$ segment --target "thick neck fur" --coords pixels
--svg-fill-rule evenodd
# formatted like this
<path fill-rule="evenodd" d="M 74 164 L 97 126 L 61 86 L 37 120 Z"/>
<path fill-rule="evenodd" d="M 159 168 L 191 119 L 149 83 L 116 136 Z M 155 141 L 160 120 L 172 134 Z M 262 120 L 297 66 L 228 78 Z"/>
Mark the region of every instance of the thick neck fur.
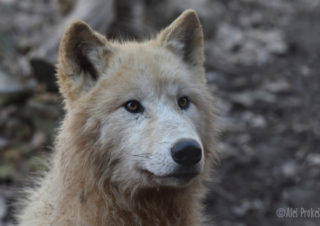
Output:
<path fill-rule="evenodd" d="M 95 171 L 87 167 L 91 160 L 90 151 L 86 148 L 95 146 L 90 140 L 94 140 L 88 135 L 84 136 L 80 139 L 79 131 L 84 131 L 79 128 L 73 128 L 83 124 L 84 122 L 78 121 L 78 123 L 63 126 L 57 142 L 57 150 L 52 171 L 59 171 L 56 181 L 62 187 L 56 192 L 58 201 L 55 206 L 56 214 L 60 216 L 56 221 L 59 225 L 98 226 L 115 225 L 113 226 L 128 225 L 128 221 L 133 225 L 148 226 L 152 225 L 155 226 L 171 225 L 178 226 L 188 226 L 201 225 L 200 220 L 202 218 L 199 212 L 195 212 L 195 210 L 201 211 L 199 200 L 204 193 L 200 181 L 194 181 L 195 185 L 179 189 L 175 188 L 162 187 L 154 188 L 123 189 L 119 186 L 110 183 L 107 177 L 101 184 L 95 174 Z M 69 130 L 74 131 L 71 134 Z"/>
<path fill-rule="evenodd" d="M 82 216 L 86 215 L 87 219 L 81 219 L 82 222 L 95 222 L 95 225 L 106 225 L 107 221 L 111 225 L 128 225 L 128 221 L 133 225 L 149 226 L 150 225 L 161 226 L 165 225 L 184 226 L 199 225 L 197 222 L 200 216 L 195 215 L 194 210 L 198 206 L 195 206 L 194 197 L 190 196 L 192 194 L 182 191 L 175 191 L 171 189 L 162 188 L 158 190 L 151 189 L 138 191 L 133 195 L 124 193 L 117 191 L 112 191 L 105 194 L 93 191 L 88 194 L 78 197 L 80 212 Z M 180 203 L 184 203 L 183 207 Z"/>

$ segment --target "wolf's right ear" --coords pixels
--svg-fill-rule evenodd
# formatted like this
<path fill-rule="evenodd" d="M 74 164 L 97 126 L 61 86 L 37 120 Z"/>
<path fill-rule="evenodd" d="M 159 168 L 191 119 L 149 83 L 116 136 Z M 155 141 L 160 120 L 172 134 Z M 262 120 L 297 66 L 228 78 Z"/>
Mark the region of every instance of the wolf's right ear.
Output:
<path fill-rule="evenodd" d="M 194 10 L 185 10 L 181 15 L 159 34 L 157 38 L 160 42 L 162 46 L 166 47 L 178 56 L 186 63 L 189 65 L 197 67 L 198 66 L 202 67 L 204 62 L 204 54 L 203 33 L 201 25 L 198 16 Z"/>
<path fill-rule="evenodd" d="M 89 90 L 97 81 L 107 65 L 108 59 L 112 53 L 112 49 L 105 37 L 92 30 L 87 24 L 81 21 L 75 21 L 67 28 L 61 40 L 59 50 L 58 77 L 58 83 L 60 87 L 60 91 L 68 101 L 72 101 L 78 98 L 83 93 Z"/>

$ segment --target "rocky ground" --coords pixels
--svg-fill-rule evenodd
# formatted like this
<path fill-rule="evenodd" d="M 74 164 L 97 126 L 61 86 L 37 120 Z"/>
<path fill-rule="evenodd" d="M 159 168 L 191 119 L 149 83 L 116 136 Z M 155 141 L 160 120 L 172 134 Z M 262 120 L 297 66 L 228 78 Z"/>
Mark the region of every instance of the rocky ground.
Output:
<path fill-rule="evenodd" d="M 166 25 L 185 8 L 192 8 L 196 9 L 203 24 L 206 37 L 206 62 L 207 78 L 212 91 L 216 96 L 216 105 L 220 112 L 218 122 L 223 131 L 217 148 L 221 151 L 221 162 L 213 169 L 214 181 L 208 184 L 211 192 L 205 201 L 207 214 L 213 222 L 220 226 L 293 226 L 297 225 L 314 226 L 320 225 L 320 218 L 301 217 L 295 218 L 281 218 L 276 215 L 277 208 L 292 208 L 319 209 L 320 205 L 320 111 L 320 25 L 320 0 L 180 0 L 172 1 L 146 0 L 128 1 L 122 0 L 114 3 L 114 14 L 113 21 L 106 33 L 109 38 L 135 38 L 140 39 L 153 33 Z M 57 93 L 52 70 L 44 65 L 36 66 L 30 59 L 31 53 L 40 46 L 46 36 L 55 25 L 63 21 L 74 1 L 61 1 L 62 5 L 50 0 L 0 0 L 0 226 L 4 226 L 14 221 L 12 215 L 14 211 L 12 204 L 23 184 L 27 183 L 29 176 L 44 169 L 43 158 L 50 153 L 55 134 L 55 129 L 63 116 L 60 97 Z M 46 78 L 39 76 L 40 72 L 45 72 Z"/>

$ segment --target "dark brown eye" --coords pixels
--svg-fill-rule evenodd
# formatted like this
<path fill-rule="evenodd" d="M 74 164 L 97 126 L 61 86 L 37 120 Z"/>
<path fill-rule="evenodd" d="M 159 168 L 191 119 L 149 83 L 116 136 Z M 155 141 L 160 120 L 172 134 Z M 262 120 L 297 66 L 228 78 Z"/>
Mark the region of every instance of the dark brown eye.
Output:
<path fill-rule="evenodd" d="M 189 98 L 190 97 L 184 96 L 178 99 L 178 103 L 179 107 L 183 110 L 187 109 L 190 105 L 190 101 Z"/>
<path fill-rule="evenodd" d="M 124 107 L 128 112 L 133 113 L 142 113 L 144 109 L 143 108 L 139 101 L 135 100 L 131 100 L 127 101 L 124 105 Z"/>

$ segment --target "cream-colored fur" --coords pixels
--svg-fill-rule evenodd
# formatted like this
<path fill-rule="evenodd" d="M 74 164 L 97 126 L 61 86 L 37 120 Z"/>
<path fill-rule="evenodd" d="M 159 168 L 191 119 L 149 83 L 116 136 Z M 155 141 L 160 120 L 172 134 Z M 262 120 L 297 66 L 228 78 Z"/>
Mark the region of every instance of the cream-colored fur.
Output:
<path fill-rule="evenodd" d="M 93 31 L 84 22 L 76 21 L 66 31 L 62 39 L 59 50 L 58 81 L 61 92 L 65 99 L 66 115 L 58 135 L 52 162 L 47 173 L 39 182 L 39 187 L 31 191 L 27 199 L 25 208 L 18 217 L 20 226 L 116 226 L 120 225 L 159 226 L 188 226 L 203 225 L 204 219 L 202 212 L 201 200 L 206 192 L 203 183 L 208 178 L 211 165 L 215 158 L 215 140 L 216 130 L 214 122 L 215 117 L 212 97 L 206 86 L 203 64 L 203 36 L 201 26 L 195 11 L 187 10 L 167 28 L 160 32 L 156 38 L 142 43 L 132 42 L 119 43 L 108 41 L 101 35 Z M 199 174 L 190 180 L 164 177 L 174 171 L 176 166 L 168 151 L 174 142 L 182 138 L 192 138 L 200 144 L 203 156 L 197 167 Z M 123 104 L 132 99 L 140 100 L 144 108 L 143 113 L 134 114 L 125 110 Z M 177 99 L 182 96 L 189 96 L 192 105 L 186 110 L 181 110 L 177 105 Z"/>

